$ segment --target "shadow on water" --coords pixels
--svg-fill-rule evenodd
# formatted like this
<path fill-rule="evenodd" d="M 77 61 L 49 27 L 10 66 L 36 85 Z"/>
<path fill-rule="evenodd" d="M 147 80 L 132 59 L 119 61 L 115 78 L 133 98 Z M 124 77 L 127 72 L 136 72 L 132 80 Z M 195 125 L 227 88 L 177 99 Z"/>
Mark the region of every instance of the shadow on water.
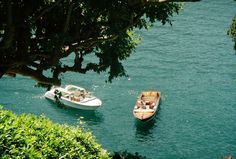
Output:
<path fill-rule="evenodd" d="M 136 136 L 136 137 L 141 140 L 143 139 L 147 139 L 152 137 L 153 133 L 153 131 L 152 131 L 155 127 L 157 120 L 159 120 L 158 115 L 161 109 L 160 104 L 159 107 L 155 115 L 151 120 L 145 121 L 144 122 L 137 119 L 135 119 Z"/>
<path fill-rule="evenodd" d="M 144 122 L 137 120 L 137 119 L 135 120 L 136 134 L 137 137 L 144 138 L 149 136 L 152 135 L 152 130 L 154 127 L 156 120 L 156 118 L 153 118 L 152 120 Z"/>
<path fill-rule="evenodd" d="M 93 125 L 100 124 L 104 119 L 103 115 L 99 112 L 95 110 L 82 110 L 74 108 L 71 108 L 63 105 L 59 105 L 49 100 L 48 101 L 48 102 L 52 108 L 59 113 L 61 114 L 59 115 L 65 117 L 63 121 L 62 120 L 63 124 L 65 122 L 73 125 L 77 123 L 78 119 L 80 119 L 88 125 Z"/>

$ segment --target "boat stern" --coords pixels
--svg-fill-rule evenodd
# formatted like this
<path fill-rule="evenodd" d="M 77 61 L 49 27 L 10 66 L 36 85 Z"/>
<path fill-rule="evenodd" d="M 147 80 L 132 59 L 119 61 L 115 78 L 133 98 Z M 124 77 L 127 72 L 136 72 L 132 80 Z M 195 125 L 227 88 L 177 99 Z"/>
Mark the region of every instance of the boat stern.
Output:
<path fill-rule="evenodd" d="M 44 95 L 45 98 L 49 99 L 54 101 L 55 99 L 55 97 L 54 99 L 55 95 L 53 91 L 47 91 Z"/>

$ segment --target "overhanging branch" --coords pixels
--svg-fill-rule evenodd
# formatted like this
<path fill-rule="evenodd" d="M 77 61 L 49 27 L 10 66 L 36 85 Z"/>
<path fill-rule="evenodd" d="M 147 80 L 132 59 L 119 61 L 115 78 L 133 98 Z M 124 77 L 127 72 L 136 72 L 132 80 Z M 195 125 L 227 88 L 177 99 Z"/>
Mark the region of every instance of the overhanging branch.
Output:
<path fill-rule="evenodd" d="M 14 68 L 10 68 L 7 72 L 7 74 L 19 74 L 21 75 L 30 77 L 36 81 L 41 84 L 50 85 L 60 85 L 60 80 L 57 78 L 50 78 L 45 76 L 41 73 L 36 70 L 34 70 L 26 66 L 20 66 L 22 67 Z"/>
<path fill-rule="evenodd" d="M 176 2 L 197 2 L 202 0 L 128 0 L 128 5 L 131 7 L 138 6 L 142 6 L 152 3 L 161 3 Z"/>
<path fill-rule="evenodd" d="M 39 13 L 38 15 L 32 18 L 32 23 L 33 23 L 43 16 L 45 14 L 48 12 L 56 6 L 61 2 L 62 2 L 62 0 L 58 0 L 58 1 L 54 3 L 55 4 L 51 6 L 46 8 Z"/>
<path fill-rule="evenodd" d="M 0 49 L 6 49 L 12 46 L 13 40 L 14 40 L 15 28 L 13 25 L 13 17 L 11 0 L 8 0 L 7 3 L 7 25 L 5 30 L 5 34 L 3 46 L 0 47 Z"/>
<path fill-rule="evenodd" d="M 68 29 L 70 20 L 71 18 L 71 16 L 74 4 L 71 2 L 72 3 L 69 8 L 67 16 L 65 25 L 64 29 L 64 33 L 66 33 Z"/>
<path fill-rule="evenodd" d="M 119 36 L 117 35 L 109 35 L 107 36 L 94 38 L 90 38 L 85 40 L 81 40 L 79 45 L 84 48 L 90 48 L 97 44 L 98 43 L 107 41 L 111 41 L 117 38 Z"/>
<path fill-rule="evenodd" d="M 149 0 L 147 1 L 154 2 L 160 2 L 158 3 L 167 2 L 197 2 L 202 0 Z"/>

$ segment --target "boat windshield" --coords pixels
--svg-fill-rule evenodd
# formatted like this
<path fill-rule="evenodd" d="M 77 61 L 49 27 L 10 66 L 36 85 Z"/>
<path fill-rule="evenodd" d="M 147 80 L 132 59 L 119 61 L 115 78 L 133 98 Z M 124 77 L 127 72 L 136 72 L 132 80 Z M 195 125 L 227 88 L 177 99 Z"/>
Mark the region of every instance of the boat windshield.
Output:
<path fill-rule="evenodd" d="M 61 92 L 63 97 L 68 98 L 69 98 L 70 94 L 66 92 Z"/>
<path fill-rule="evenodd" d="M 69 91 L 73 91 L 71 92 L 78 91 L 79 91 L 79 89 L 72 87 L 67 90 Z"/>
<path fill-rule="evenodd" d="M 70 85 L 69 84 L 66 88 L 67 91 L 74 92 L 85 90 L 83 88 L 77 87 Z"/>

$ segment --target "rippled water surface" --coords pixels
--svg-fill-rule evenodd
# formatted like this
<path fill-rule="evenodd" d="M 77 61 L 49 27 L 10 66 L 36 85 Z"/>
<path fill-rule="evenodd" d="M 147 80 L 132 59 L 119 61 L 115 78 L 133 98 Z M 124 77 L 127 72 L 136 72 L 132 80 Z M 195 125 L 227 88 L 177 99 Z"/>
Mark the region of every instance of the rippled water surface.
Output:
<path fill-rule="evenodd" d="M 91 73 L 84 75 L 70 73 L 63 75 L 63 84 L 69 83 L 83 86 L 92 92 L 103 101 L 102 107 L 93 112 L 91 112 L 60 108 L 43 98 L 44 89 L 34 87 L 34 82 L 28 78 L 19 76 L 15 78 L 3 77 L 0 81 L 0 104 L 4 105 L 4 109 L 9 109 L 17 113 L 30 113 L 38 115 L 43 114 L 55 122 L 76 125 L 78 118 L 82 116 L 86 127 L 91 130 L 99 143 L 110 152 L 124 150 L 134 153 L 136 152 L 150 159 L 181 159 L 185 158 L 198 159 L 218 159 L 230 154 L 236 159 L 236 61 L 236 57 L 231 39 L 226 34 L 227 28 L 236 12 L 236 3 L 232 0 L 204 0 L 200 2 L 185 4 L 184 9 L 181 13 L 173 18 L 173 26 L 156 24 L 148 31 L 136 31 L 143 37 L 135 52 L 131 57 L 124 62 L 125 67 L 130 77 L 116 79 L 110 84 L 105 82 L 107 75 Z M 156 117 L 152 122 L 146 123 L 137 122 L 132 115 L 132 109 L 140 90 L 161 90 L 162 96 L 160 108 Z"/>

